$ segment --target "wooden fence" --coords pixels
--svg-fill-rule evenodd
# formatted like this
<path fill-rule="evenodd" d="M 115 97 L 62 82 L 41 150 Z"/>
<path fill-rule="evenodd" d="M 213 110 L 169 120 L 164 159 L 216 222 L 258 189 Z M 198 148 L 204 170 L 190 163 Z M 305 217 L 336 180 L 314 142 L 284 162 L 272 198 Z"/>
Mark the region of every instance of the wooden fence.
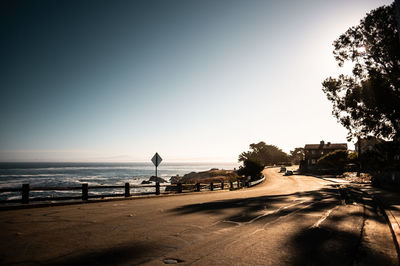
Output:
<path fill-rule="evenodd" d="M 62 187 L 32 187 L 28 184 L 24 184 L 19 188 L 0 188 L 0 193 L 15 192 L 21 192 L 21 199 L 0 200 L 0 203 L 21 203 L 26 204 L 33 201 L 55 201 L 78 200 L 88 201 L 89 199 L 96 198 L 126 197 L 155 194 L 156 195 L 174 193 L 194 192 L 198 192 L 207 190 L 212 191 L 216 190 L 235 189 L 253 185 L 251 183 L 243 181 L 236 181 L 227 183 L 223 182 L 203 184 L 204 183 L 188 184 L 184 184 L 180 183 L 168 185 L 162 185 L 158 182 L 153 185 L 132 185 L 128 183 L 124 185 L 96 186 L 89 186 L 86 182 L 80 186 Z M 81 191 L 81 195 L 77 196 L 39 197 L 30 197 L 30 191 Z M 121 189 L 121 193 L 107 193 L 95 195 L 90 195 L 88 190 L 103 190 L 105 189 Z M 131 188 L 154 188 L 154 191 L 146 192 L 139 192 L 131 193 Z M 161 194 L 160 189 L 162 187 L 166 187 L 165 191 Z"/>

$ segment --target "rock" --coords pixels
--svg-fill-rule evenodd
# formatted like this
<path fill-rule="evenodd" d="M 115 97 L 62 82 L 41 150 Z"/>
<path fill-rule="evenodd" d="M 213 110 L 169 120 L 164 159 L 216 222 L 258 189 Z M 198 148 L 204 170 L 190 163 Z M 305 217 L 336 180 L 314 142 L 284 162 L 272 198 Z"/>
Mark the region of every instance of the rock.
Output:
<path fill-rule="evenodd" d="M 184 183 L 210 182 L 212 181 L 215 182 L 219 182 L 223 180 L 227 181 L 231 180 L 235 180 L 239 177 L 235 171 L 229 170 L 215 170 L 211 169 L 211 170 L 199 172 L 191 172 L 187 174 L 180 178 L 179 182 Z"/>
<path fill-rule="evenodd" d="M 154 176 L 151 176 L 149 180 L 147 181 L 156 182 L 158 181 L 160 183 L 167 183 L 167 181 L 162 178 Z"/>
<path fill-rule="evenodd" d="M 170 179 L 170 183 L 172 184 L 176 184 L 176 183 L 180 182 L 181 178 L 181 176 L 177 175 L 176 176 L 172 176 Z"/>
<path fill-rule="evenodd" d="M 145 180 L 144 180 L 140 183 L 143 184 L 151 184 L 151 181 Z"/>

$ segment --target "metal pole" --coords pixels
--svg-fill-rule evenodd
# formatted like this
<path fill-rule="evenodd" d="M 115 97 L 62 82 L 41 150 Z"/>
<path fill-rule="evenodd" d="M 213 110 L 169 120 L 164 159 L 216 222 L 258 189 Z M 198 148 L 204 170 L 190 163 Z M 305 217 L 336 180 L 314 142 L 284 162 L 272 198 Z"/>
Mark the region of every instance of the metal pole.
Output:
<path fill-rule="evenodd" d="M 158 156 L 157 156 L 156 157 L 156 171 L 155 175 L 156 173 L 156 177 L 157 179 L 157 174 L 158 160 Z M 157 155 L 157 152 L 156 154 Z"/>

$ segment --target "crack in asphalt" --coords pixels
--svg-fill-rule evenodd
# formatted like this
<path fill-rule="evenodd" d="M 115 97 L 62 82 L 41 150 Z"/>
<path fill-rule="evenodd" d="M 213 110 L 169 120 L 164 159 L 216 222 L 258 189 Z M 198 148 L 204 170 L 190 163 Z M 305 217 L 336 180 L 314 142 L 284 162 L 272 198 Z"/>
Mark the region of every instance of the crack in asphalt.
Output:
<path fill-rule="evenodd" d="M 331 209 L 325 212 L 319 220 L 310 227 L 310 229 L 316 228 L 319 227 L 322 222 L 326 220 L 333 210 L 337 209 L 340 206 L 336 206 Z"/>

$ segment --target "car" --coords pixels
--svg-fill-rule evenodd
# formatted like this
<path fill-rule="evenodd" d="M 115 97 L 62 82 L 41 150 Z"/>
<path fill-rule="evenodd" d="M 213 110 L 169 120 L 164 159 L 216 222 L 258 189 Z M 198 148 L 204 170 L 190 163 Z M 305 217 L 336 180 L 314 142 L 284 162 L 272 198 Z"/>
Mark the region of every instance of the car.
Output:
<path fill-rule="evenodd" d="M 281 167 L 279 172 L 281 173 L 285 173 L 286 172 L 286 168 L 285 167 Z"/>
<path fill-rule="evenodd" d="M 285 174 L 285 175 L 289 176 L 287 175 L 293 175 L 293 171 L 289 170 L 287 170 Z"/>

